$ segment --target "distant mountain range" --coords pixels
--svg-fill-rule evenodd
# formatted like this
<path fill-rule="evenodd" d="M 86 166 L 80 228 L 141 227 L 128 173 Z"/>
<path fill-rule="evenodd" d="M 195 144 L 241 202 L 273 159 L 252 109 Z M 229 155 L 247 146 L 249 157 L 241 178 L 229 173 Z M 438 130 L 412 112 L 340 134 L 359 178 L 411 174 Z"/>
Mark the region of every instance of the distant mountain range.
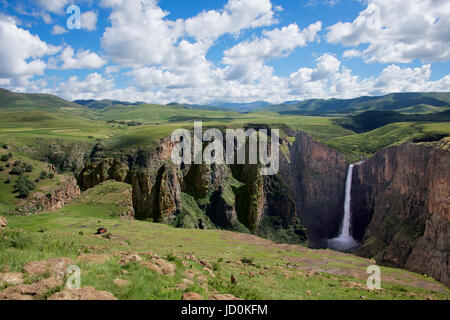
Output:
<path fill-rule="evenodd" d="M 263 110 L 276 112 L 282 114 L 331 114 L 342 113 L 344 114 L 378 110 L 379 111 L 396 111 L 402 113 L 426 113 L 441 112 L 450 109 L 450 92 L 445 93 L 394 93 L 377 97 L 372 97 L 366 96 L 353 99 L 331 99 L 327 100 L 319 99 L 314 99 L 302 101 L 293 101 L 277 105 L 273 105 L 262 108 Z"/>
<path fill-rule="evenodd" d="M 73 101 L 74 103 L 85 106 L 92 109 L 102 109 L 116 105 L 138 105 L 145 104 L 145 102 L 135 102 L 133 103 L 124 101 L 112 100 L 104 99 L 106 100 L 97 100 L 92 99 L 88 100 L 77 100 Z"/>
<path fill-rule="evenodd" d="M 230 109 L 235 111 L 244 112 L 249 112 L 266 107 L 271 105 L 271 103 L 263 101 L 255 101 L 257 102 L 245 103 L 237 103 L 219 102 L 211 103 L 211 105 L 224 108 Z"/>
<path fill-rule="evenodd" d="M 405 114 L 422 114 L 443 112 L 450 109 L 450 91 L 441 93 L 395 93 L 377 97 L 366 96 L 353 99 L 314 99 L 302 101 L 290 101 L 280 104 L 274 105 L 264 101 L 260 101 L 249 103 L 237 103 L 217 102 L 210 105 L 186 104 L 173 102 L 167 105 L 182 107 L 186 109 L 201 110 L 250 112 L 257 111 L 266 111 L 294 115 L 326 115 L 355 114 L 367 111 L 394 111 Z M 0 88 L 0 110 L 28 110 L 32 109 L 55 110 L 62 108 L 76 108 L 80 110 L 99 109 L 105 109 L 119 105 L 134 106 L 148 104 L 144 102 L 130 102 L 114 100 L 76 100 L 71 102 L 50 94 L 38 94 L 16 93 Z"/>
<path fill-rule="evenodd" d="M 174 102 L 172 103 L 166 104 L 169 106 L 178 106 L 186 109 L 203 110 L 222 111 L 230 111 L 230 109 L 225 107 L 213 106 L 204 105 L 192 104 L 182 104 Z"/>

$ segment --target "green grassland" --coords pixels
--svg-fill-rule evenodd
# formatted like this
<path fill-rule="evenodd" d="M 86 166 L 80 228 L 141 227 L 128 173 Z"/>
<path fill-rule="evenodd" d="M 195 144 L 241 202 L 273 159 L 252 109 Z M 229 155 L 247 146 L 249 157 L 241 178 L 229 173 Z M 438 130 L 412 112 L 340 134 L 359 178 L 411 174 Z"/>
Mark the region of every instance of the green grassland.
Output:
<path fill-rule="evenodd" d="M 329 139 L 326 144 L 336 149 L 345 155 L 349 162 L 354 162 L 359 160 L 359 156 L 370 156 L 385 147 L 400 144 L 411 141 L 424 139 L 428 136 L 439 135 L 445 135 L 450 136 L 450 122 L 430 123 L 413 123 L 409 122 L 403 123 L 399 123 L 393 123 L 362 134 L 356 134 Z"/>
<path fill-rule="evenodd" d="M 117 205 L 127 186 L 114 182 L 108 182 L 98 186 L 66 207 L 54 212 L 46 212 L 27 217 L 23 216 L 7 216 L 9 227 L 0 237 L 0 270 L 7 266 L 13 271 L 20 271 L 27 262 L 56 257 L 67 257 L 75 260 L 80 254 L 110 254 L 111 260 L 101 263 L 78 263 L 82 270 L 82 285 L 112 292 L 118 299 L 179 299 L 185 291 L 194 291 L 208 299 L 212 293 L 228 293 L 244 299 L 441 299 L 447 299 L 450 293 L 448 289 L 430 278 L 405 271 L 382 267 L 382 290 L 368 290 L 365 284 L 367 277 L 366 269 L 370 264 L 369 260 L 351 255 L 325 250 L 313 250 L 303 246 L 277 244 L 254 236 L 219 230 L 176 229 L 170 226 L 143 221 L 123 220 L 118 218 Z M 160 275 L 139 264 L 118 265 L 118 260 L 122 252 L 145 253 L 149 251 L 177 264 L 175 276 Z M 194 283 L 184 288 L 176 287 L 185 277 L 186 270 L 195 270 L 207 279 L 195 279 Z M 197 263 L 185 259 L 186 254 L 193 254 L 199 259 L 204 259 L 212 264 L 214 279 Z M 109 233 L 107 237 L 93 235 L 99 226 L 107 227 Z M 121 278 L 129 281 L 129 285 L 120 287 L 112 283 L 115 278 Z M 117 203 L 104 202 L 105 193 L 109 194 Z M 237 280 L 236 285 L 229 282 L 232 274 Z M 130 272 L 123 276 L 122 269 Z"/>
<path fill-rule="evenodd" d="M 202 120 L 205 127 L 230 128 L 253 126 L 280 128 L 283 137 L 286 128 L 303 131 L 343 153 L 349 161 L 355 161 L 361 156 L 369 156 L 387 146 L 413 140 L 428 132 L 437 135 L 448 135 L 448 122 L 420 122 L 421 117 L 391 116 L 388 122 L 397 121 L 358 135 L 345 125 L 346 121 L 341 118 L 320 116 L 306 116 L 276 113 L 277 108 L 268 107 L 258 111 L 249 113 L 240 113 L 232 111 L 200 109 L 195 109 L 180 105 L 156 105 L 144 104 L 134 105 L 106 104 L 105 107 L 92 109 L 49 95 L 38 95 L 16 94 L 3 90 L 0 93 L 0 142 L 14 144 L 17 148 L 38 144 L 65 143 L 69 144 L 80 143 L 92 145 L 98 142 L 104 142 L 108 149 L 115 152 L 128 151 L 140 148 L 154 148 L 162 138 L 169 136 L 172 131 L 178 128 L 192 129 L 194 120 Z M 393 94 L 382 97 L 365 97 L 347 100 L 312 100 L 301 104 L 310 106 L 311 110 L 335 107 L 350 108 L 357 110 L 370 110 L 372 105 L 377 106 L 371 109 L 396 110 L 395 106 L 402 108 L 410 108 L 416 103 L 434 103 L 439 111 L 446 110 L 445 104 L 450 99 L 446 93 L 431 93 L 429 94 Z M 417 120 L 406 123 L 397 122 L 409 118 Z M 432 116 L 433 121 L 437 121 L 436 116 Z M 378 121 L 382 126 L 384 121 Z"/>

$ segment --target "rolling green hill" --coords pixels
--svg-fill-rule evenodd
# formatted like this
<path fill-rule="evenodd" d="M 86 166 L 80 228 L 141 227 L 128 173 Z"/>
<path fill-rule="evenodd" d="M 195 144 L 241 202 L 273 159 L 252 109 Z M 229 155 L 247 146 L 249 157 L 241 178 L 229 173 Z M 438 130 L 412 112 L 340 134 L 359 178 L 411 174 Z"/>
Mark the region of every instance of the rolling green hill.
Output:
<path fill-rule="evenodd" d="M 0 109 L 3 111 L 28 110 L 45 110 L 52 111 L 59 110 L 63 108 L 69 108 L 74 110 L 79 109 L 83 109 L 80 105 L 70 102 L 53 95 L 47 94 L 39 94 L 19 93 L 15 93 L 5 89 L 0 88 Z"/>
<path fill-rule="evenodd" d="M 448 110 L 443 112 L 427 114 L 404 114 L 393 111 L 368 111 L 351 116 L 334 120 L 335 123 L 345 128 L 353 131 L 359 133 L 367 132 L 373 130 L 391 123 L 400 122 L 437 122 L 450 121 L 450 110 Z"/>
<path fill-rule="evenodd" d="M 129 102 L 114 100 L 107 100 L 109 99 L 101 100 L 97 100 L 92 99 L 88 100 L 78 100 L 72 101 L 78 105 L 82 105 L 92 109 L 102 109 L 116 105 L 137 105 L 144 104 L 144 102 L 137 102 L 133 103 Z"/>
<path fill-rule="evenodd" d="M 265 107 L 263 110 L 277 112 L 281 114 L 309 114 L 314 115 L 330 113 L 338 113 L 342 114 L 349 113 L 354 113 L 373 110 L 396 111 L 406 113 L 427 113 L 447 111 L 450 107 L 450 93 L 394 93 L 378 97 L 361 97 L 353 99 L 328 99 L 330 100 L 316 99 L 296 102 L 292 102 Z"/>
<path fill-rule="evenodd" d="M 381 149 L 390 145 L 407 141 L 432 141 L 450 135 L 449 129 L 450 111 L 426 114 L 405 114 L 390 110 L 374 110 L 358 112 L 354 115 L 325 117 L 320 110 L 339 110 L 342 114 L 346 110 L 358 110 L 384 108 L 394 108 L 395 103 L 399 110 L 415 110 L 414 103 L 433 103 L 435 110 L 446 110 L 450 97 L 450 93 L 424 93 L 392 94 L 382 97 L 364 97 L 348 100 L 312 100 L 300 103 L 292 102 L 288 105 L 279 107 L 289 109 L 293 112 L 282 111 L 278 113 L 269 110 L 278 107 L 268 107 L 259 111 L 244 113 L 218 108 L 201 107 L 174 103 L 167 105 L 139 104 L 117 104 L 112 100 L 91 100 L 79 101 L 86 106 L 66 101 L 58 97 L 45 94 L 22 94 L 0 89 L 0 139 L 6 143 L 13 143 L 20 147 L 40 143 L 72 144 L 77 143 L 93 144 L 102 141 L 109 150 L 117 152 L 139 148 L 153 148 L 164 138 L 177 128 L 192 128 L 194 120 L 202 120 L 205 127 L 226 128 L 257 126 L 304 131 L 316 139 L 336 149 L 347 157 L 349 161 L 357 160 L 361 156 L 369 156 Z M 305 116 L 303 111 L 293 111 L 300 104 L 302 109 L 309 109 L 322 116 Z M 102 108 L 95 103 L 104 103 Z"/>

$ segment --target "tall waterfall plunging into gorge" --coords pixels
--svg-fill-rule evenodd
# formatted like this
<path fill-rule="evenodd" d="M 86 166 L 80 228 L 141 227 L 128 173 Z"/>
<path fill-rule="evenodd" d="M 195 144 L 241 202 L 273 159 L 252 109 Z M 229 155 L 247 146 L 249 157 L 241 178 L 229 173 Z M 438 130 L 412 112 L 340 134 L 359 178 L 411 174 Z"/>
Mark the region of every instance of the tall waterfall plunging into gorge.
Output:
<path fill-rule="evenodd" d="M 348 250 L 359 245 L 355 240 L 350 234 L 351 220 L 351 193 L 352 183 L 354 164 L 351 164 L 348 170 L 346 184 L 345 192 L 344 215 L 339 237 L 328 240 L 328 246 L 333 249 L 340 250 Z"/>

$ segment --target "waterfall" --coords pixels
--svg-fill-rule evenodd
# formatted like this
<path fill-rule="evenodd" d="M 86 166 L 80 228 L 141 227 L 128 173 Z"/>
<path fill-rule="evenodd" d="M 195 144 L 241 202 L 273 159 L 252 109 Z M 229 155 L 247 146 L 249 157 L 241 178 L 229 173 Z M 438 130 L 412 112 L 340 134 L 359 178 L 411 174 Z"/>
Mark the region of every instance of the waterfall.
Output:
<path fill-rule="evenodd" d="M 352 184 L 353 170 L 355 165 L 351 164 L 348 169 L 345 192 L 344 215 L 339 236 L 335 238 L 328 240 L 328 246 L 333 249 L 340 250 L 348 250 L 357 246 L 358 245 L 354 238 L 350 235 L 350 231 L 351 223 L 350 225 L 351 217 L 351 194 Z"/>

